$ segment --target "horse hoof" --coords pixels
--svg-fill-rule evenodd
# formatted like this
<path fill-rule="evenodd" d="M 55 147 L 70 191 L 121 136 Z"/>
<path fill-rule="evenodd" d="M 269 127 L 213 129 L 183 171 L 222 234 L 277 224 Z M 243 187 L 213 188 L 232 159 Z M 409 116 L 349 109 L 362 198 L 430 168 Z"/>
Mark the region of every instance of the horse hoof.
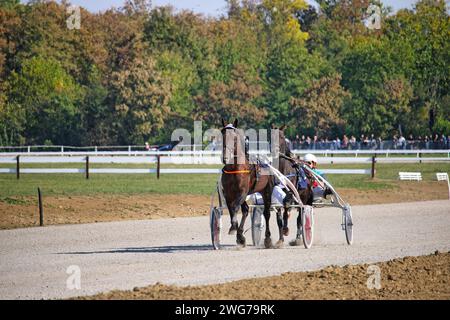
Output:
<path fill-rule="evenodd" d="M 276 242 L 278 243 L 275 244 L 275 248 L 279 249 L 283 247 L 284 243 L 284 241 L 280 240 Z"/>
<path fill-rule="evenodd" d="M 288 236 L 289 234 L 289 228 L 288 227 L 284 227 L 283 230 L 283 234 L 284 236 Z"/>
<path fill-rule="evenodd" d="M 243 236 L 238 236 L 236 240 L 237 245 L 242 246 L 240 247 L 245 247 L 246 245 L 246 238 Z"/>
<path fill-rule="evenodd" d="M 229 230 L 228 234 L 231 235 L 235 235 L 237 233 L 237 229 L 235 229 L 231 227 Z"/>
<path fill-rule="evenodd" d="M 296 239 L 289 242 L 290 246 L 298 246 L 302 245 L 302 243 L 301 239 Z"/>
<path fill-rule="evenodd" d="M 274 247 L 273 246 L 271 238 L 265 238 L 264 243 L 266 249 L 270 249 Z"/>

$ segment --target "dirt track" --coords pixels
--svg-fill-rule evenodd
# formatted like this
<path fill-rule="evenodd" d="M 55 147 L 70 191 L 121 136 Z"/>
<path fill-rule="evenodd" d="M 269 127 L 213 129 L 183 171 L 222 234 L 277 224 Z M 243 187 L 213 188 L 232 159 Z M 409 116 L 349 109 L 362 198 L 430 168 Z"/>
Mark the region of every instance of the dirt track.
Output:
<path fill-rule="evenodd" d="M 316 211 L 316 234 L 314 247 L 309 250 L 298 247 L 286 247 L 282 249 L 265 250 L 249 246 L 244 249 L 236 249 L 234 237 L 224 235 L 225 248 L 220 251 L 211 251 L 207 217 L 184 218 L 118 222 L 10 230 L 0 231 L 0 298 L 62 298 L 94 294 L 114 290 L 128 290 L 157 283 L 176 285 L 197 285 L 221 283 L 241 279 L 279 275 L 283 273 L 316 270 L 332 265 L 342 266 L 350 264 L 371 263 L 407 256 L 417 256 L 431 253 L 435 251 L 448 252 L 450 248 L 450 206 L 447 200 L 426 202 L 362 206 L 353 206 L 355 229 L 355 243 L 352 247 L 345 244 L 345 238 L 340 228 L 340 215 L 337 209 L 320 209 Z M 68 290 L 66 284 L 68 266 L 77 265 L 81 271 L 81 290 Z M 228 229 L 229 222 L 225 219 L 224 226 Z M 278 233 L 273 229 L 273 240 Z M 251 243 L 249 232 L 246 236 Z M 276 226 L 273 218 L 271 226 Z"/>
<path fill-rule="evenodd" d="M 209 210 L 210 197 L 199 195 L 168 195 L 147 194 L 143 195 L 108 195 L 86 196 L 44 196 L 45 225 L 51 225 L 89 223 L 130 220 L 154 219 L 197 216 L 207 215 Z M 446 199 L 448 195 L 446 183 L 428 182 L 407 182 L 403 181 L 393 185 L 392 189 L 374 190 L 339 189 L 339 193 L 352 205 L 378 204 Z M 39 224 L 37 201 L 36 197 L 0 198 L 0 229 L 8 229 L 35 226 Z"/>
<path fill-rule="evenodd" d="M 316 272 L 291 272 L 285 273 L 280 276 L 241 280 L 223 284 L 188 287 L 171 286 L 159 284 L 127 291 L 117 291 L 81 298 L 82 299 L 109 300 L 141 299 L 156 300 L 206 300 L 210 299 L 233 300 L 266 300 L 351 299 L 429 299 L 450 300 L 450 253 L 441 253 L 437 252 L 431 255 L 416 257 L 406 257 L 376 264 L 380 271 L 380 286 L 376 287 L 368 278 L 372 273 L 368 274 L 373 266 L 365 264 L 361 265 L 338 267 L 331 266 Z M 367 286 L 368 280 L 371 287 Z"/>

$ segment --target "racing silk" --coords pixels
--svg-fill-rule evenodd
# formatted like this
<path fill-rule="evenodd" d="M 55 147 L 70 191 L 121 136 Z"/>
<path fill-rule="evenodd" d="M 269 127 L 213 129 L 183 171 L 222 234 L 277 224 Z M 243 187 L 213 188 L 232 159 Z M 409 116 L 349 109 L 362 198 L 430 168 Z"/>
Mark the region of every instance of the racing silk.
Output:
<path fill-rule="evenodd" d="M 326 179 L 324 173 L 322 171 L 315 168 L 311 168 L 312 171 L 323 178 Z M 313 188 L 318 188 L 322 189 L 317 181 L 314 181 L 313 184 Z"/>
<path fill-rule="evenodd" d="M 312 171 L 318 175 L 322 177 L 324 177 L 324 173 L 322 171 L 315 168 L 312 168 Z"/>
<path fill-rule="evenodd" d="M 302 190 L 307 189 L 308 185 L 308 181 L 305 173 L 303 169 L 303 168 L 300 167 L 298 171 L 298 181 L 297 188 L 298 190 Z"/>

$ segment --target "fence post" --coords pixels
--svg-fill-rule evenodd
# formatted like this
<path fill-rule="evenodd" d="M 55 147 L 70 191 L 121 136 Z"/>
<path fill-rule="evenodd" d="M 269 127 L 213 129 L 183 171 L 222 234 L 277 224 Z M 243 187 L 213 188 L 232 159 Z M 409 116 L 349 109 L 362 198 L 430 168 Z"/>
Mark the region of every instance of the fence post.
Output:
<path fill-rule="evenodd" d="M 40 188 L 38 186 L 38 196 L 39 214 L 39 220 L 40 226 L 44 226 L 43 205 L 42 200 L 42 196 Z"/>
<path fill-rule="evenodd" d="M 334 156 L 334 153 L 331 153 L 331 158 L 335 157 Z M 333 164 L 333 160 L 331 160 L 331 164 Z"/>
<path fill-rule="evenodd" d="M 16 178 L 19 179 L 20 179 L 20 155 L 17 155 L 16 160 Z"/>
<path fill-rule="evenodd" d="M 160 157 L 162 156 L 158 155 L 157 156 L 157 179 L 161 178 L 160 177 Z"/>
<path fill-rule="evenodd" d="M 422 153 L 419 153 L 419 160 L 420 158 L 419 163 L 422 163 L 422 158 L 421 160 L 422 156 Z"/>
<path fill-rule="evenodd" d="M 376 156 L 374 156 L 376 155 L 372 156 L 372 160 L 371 173 L 371 177 L 372 179 L 375 178 L 376 171 L 375 166 L 376 160 Z"/>
<path fill-rule="evenodd" d="M 86 165 L 85 167 L 86 179 L 89 179 L 89 156 L 86 156 Z"/>

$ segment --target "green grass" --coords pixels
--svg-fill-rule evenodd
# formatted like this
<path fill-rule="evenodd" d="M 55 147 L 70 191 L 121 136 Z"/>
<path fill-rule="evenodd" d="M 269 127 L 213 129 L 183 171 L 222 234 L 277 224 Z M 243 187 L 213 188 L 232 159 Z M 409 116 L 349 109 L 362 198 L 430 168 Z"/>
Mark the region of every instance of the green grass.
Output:
<path fill-rule="evenodd" d="M 168 194 L 194 194 L 209 195 L 213 190 L 218 176 L 209 174 L 171 174 L 161 175 L 161 179 L 157 180 L 155 174 L 91 174 L 90 179 L 86 180 L 83 174 L 22 174 L 20 180 L 17 180 L 15 174 L 0 174 L 0 202 L 22 201 L 11 197 L 36 195 L 39 186 L 45 195 L 84 195 L 107 194 L 145 194 L 149 193 Z M 367 175 L 328 175 L 328 178 L 335 188 L 351 188 L 363 190 L 386 189 L 393 188 L 398 178 L 398 171 L 421 171 L 425 180 L 431 181 L 436 180 L 435 172 L 450 172 L 450 163 L 423 163 L 421 164 L 377 164 L 377 179 L 373 180 Z M 83 164 L 55 164 L 51 165 L 35 164 L 22 166 L 22 168 L 33 168 L 39 167 L 54 168 L 83 168 Z M 355 164 L 339 165 L 324 165 L 320 168 L 346 168 L 353 169 L 370 168 L 370 165 Z M 139 165 L 95 165 L 91 167 L 107 167 L 148 168 L 153 166 Z M 206 167 L 198 165 L 163 165 L 163 168 L 173 168 Z M 221 166 L 206 166 L 212 168 L 216 168 Z M 11 166 L 1 165 L 1 167 L 15 167 Z"/>

